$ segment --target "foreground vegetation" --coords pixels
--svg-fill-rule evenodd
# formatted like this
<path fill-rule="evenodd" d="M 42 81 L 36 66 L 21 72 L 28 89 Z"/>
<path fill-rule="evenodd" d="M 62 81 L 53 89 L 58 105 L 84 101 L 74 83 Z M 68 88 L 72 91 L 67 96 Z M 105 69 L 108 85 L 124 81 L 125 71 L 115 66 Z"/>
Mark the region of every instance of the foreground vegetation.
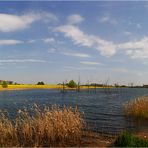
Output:
<path fill-rule="evenodd" d="M 134 100 L 127 102 L 124 106 L 124 110 L 126 115 L 140 118 L 144 118 L 148 119 L 148 96 L 144 96 L 139 98 L 138 98 Z"/>
<path fill-rule="evenodd" d="M 148 147 L 148 140 L 145 140 L 137 137 L 127 132 L 125 132 L 119 136 L 116 140 L 114 145 L 118 147 Z"/>
<path fill-rule="evenodd" d="M 122 147 L 148 147 L 148 141 L 139 138 L 134 136 L 129 133 L 125 132 L 121 135 L 119 137 L 115 138 L 104 137 L 90 131 L 84 131 L 86 126 L 79 111 L 77 107 L 74 110 L 70 107 L 65 107 L 62 109 L 54 105 L 52 108 L 45 107 L 44 109 L 39 108 L 36 104 L 29 111 L 25 109 L 26 110 L 19 110 L 15 119 L 10 119 L 6 113 L 0 112 L 0 147 L 54 147 L 77 146 L 77 147 L 81 146 L 92 147 L 96 146 L 101 147 L 113 146 Z"/>
<path fill-rule="evenodd" d="M 79 112 L 78 112 L 77 108 L 73 111 L 71 107 L 62 109 L 60 109 L 57 107 L 52 107 L 51 111 L 48 107 L 45 107 L 42 111 L 37 107 L 39 106 L 35 106 L 33 109 L 32 116 L 29 114 L 27 110 L 19 110 L 16 119 L 12 121 L 6 116 L 2 113 L 1 112 L 0 125 L 0 147 L 13 147 L 11 146 L 18 147 L 37 147 L 62 146 L 66 146 L 75 145 L 79 144 L 80 138 L 81 140 L 82 132 L 84 127 L 84 123 Z"/>

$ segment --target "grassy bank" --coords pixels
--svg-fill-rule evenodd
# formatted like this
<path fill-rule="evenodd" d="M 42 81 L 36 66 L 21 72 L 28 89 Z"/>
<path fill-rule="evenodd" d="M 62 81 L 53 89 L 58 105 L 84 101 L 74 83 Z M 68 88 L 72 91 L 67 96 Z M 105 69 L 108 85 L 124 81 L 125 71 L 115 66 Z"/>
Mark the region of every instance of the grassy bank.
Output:
<path fill-rule="evenodd" d="M 140 118 L 144 118 L 148 119 L 148 96 L 145 96 L 138 98 L 134 100 L 130 101 L 125 104 L 124 105 L 124 109 L 125 113 L 127 116 L 131 116 Z"/>
<path fill-rule="evenodd" d="M 146 140 L 139 138 L 135 136 L 130 133 L 126 132 L 125 132 L 119 136 L 116 140 L 114 145 L 117 147 L 148 147 L 148 140 Z"/>
<path fill-rule="evenodd" d="M 61 109 L 57 108 L 59 107 L 54 107 L 50 110 L 46 107 L 41 111 L 36 105 L 33 109 L 32 117 L 26 110 L 23 111 L 19 110 L 16 119 L 12 121 L 7 117 L 3 114 L 1 112 L 0 125 L 0 147 L 13 147 L 11 146 L 18 147 L 31 147 L 60 146 L 65 146 L 78 145 L 81 139 L 82 134 L 84 126 L 84 123 L 79 112 L 78 113 L 77 107 L 74 111 L 70 108 L 72 107 Z"/>

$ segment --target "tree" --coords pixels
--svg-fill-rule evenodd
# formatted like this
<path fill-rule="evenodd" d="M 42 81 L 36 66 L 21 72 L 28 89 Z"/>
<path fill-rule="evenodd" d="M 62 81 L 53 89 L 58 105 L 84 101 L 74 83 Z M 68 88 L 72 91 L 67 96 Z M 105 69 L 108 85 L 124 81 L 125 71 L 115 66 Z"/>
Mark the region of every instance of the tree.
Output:
<path fill-rule="evenodd" d="M 70 80 L 68 84 L 66 85 L 71 88 L 75 88 L 77 85 L 75 81 L 74 80 Z"/>
<path fill-rule="evenodd" d="M 2 86 L 3 88 L 7 88 L 8 86 L 7 82 L 5 81 L 3 81 Z"/>
<path fill-rule="evenodd" d="M 45 85 L 43 81 L 39 82 L 38 81 L 37 85 Z"/>

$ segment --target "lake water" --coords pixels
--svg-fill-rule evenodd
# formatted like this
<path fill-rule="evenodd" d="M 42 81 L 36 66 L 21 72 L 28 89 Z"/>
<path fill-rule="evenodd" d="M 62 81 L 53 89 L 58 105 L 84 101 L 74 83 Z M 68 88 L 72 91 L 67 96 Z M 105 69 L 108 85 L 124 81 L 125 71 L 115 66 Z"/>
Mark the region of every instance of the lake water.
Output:
<path fill-rule="evenodd" d="M 88 90 L 82 90 L 79 93 L 75 91 L 68 91 L 64 94 L 59 91 L 61 90 L 54 90 L 50 89 L 50 90 L 45 89 L 37 90 L 25 90 L 5 91 L 1 91 L 0 94 L 0 109 L 3 110 L 7 110 L 9 113 L 10 117 L 14 117 L 15 114 L 18 109 L 21 109 L 25 107 L 29 108 L 35 103 L 42 106 L 47 105 L 51 106 L 55 104 L 61 106 L 62 108 L 65 104 L 67 106 L 71 105 L 73 107 L 78 106 L 79 110 L 79 111 L 84 112 L 84 118 L 87 123 L 87 124 L 91 130 L 101 133 L 106 134 L 117 134 L 124 130 L 128 129 L 129 130 L 135 130 L 148 131 L 148 126 L 146 122 L 135 122 L 134 120 L 126 118 L 123 113 L 123 103 L 138 97 L 139 96 L 148 95 L 148 89 L 140 88 L 120 88 L 116 89 L 97 89 L 96 91 L 92 89 L 88 93 Z"/>

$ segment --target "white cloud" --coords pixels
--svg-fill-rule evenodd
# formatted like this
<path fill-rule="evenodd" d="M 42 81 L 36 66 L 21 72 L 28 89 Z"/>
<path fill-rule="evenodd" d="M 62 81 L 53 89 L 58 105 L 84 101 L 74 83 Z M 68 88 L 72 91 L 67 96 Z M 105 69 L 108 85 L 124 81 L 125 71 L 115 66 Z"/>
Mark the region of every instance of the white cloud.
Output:
<path fill-rule="evenodd" d="M 56 16 L 52 15 L 54 14 L 42 12 L 37 13 L 33 12 L 29 12 L 31 13 L 28 13 L 21 15 L 8 14 L 0 13 L 0 32 L 11 32 L 21 30 L 27 28 L 34 22 L 42 19 L 43 20 L 48 19 L 48 21 L 51 20 L 56 20 Z"/>
<path fill-rule="evenodd" d="M 68 18 L 68 23 L 71 24 L 78 24 L 82 22 L 83 20 L 84 22 L 84 18 L 81 16 L 77 14 L 72 14 L 74 15 L 70 15 Z"/>
<path fill-rule="evenodd" d="M 114 18 L 112 18 L 112 17 L 108 15 L 106 15 L 102 16 L 99 20 L 99 22 L 104 23 L 109 23 L 114 25 L 118 24 L 117 20 Z"/>
<path fill-rule="evenodd" d="M 14 45 L 23 43 L 23 41 L 10 39 L 8 40 L 0 40 L 0 45 Z"/>
<path fill-rule="evenodd" d="M 139 29 L 143 28 L 142 27 L 142 25 L 138 23 L 137 25 L 136 23 L 136 27 Z"/>
<path fill-rule="evenodd" d="M 125 31 L 124 33 L 125 35 L 130 36 L 132 33 L 128 31 Z"/>
<path fill-rule="evenodd" d="M 112 68 L 111 70 L 123 73 L 125 73 L 129 72 L 128 69 L 124 68 Z"/>
<path fill-rule="evenodd" d="M 126 53 L 129 57 L 130 55 L 130 58 L 135 59 L 143 59 L 148 58 L 148 37 L 147 37 L 140 39 L 141 40 L 126 42 L 118 45 L 118 48 L 122 49 L 126 49 Z"/>
<path fill-rule="evenodd" d="M 37 41 L 33 39 L 31 40 L 29 40 L 28 43 L 35 43 Z"/>
<path fill-rule="evenodd" d="M 63 68 L 71 70 L 83 70 L 81 71 L 86 70 L 97 70 L 96 67 L 89 67 L 91 66 L 87 67 L 82 66 L 84 67 L 80 67 L 76 66 L 78 67 L 72 66 L 66 66 Z"/>
<path fill-rule="evenodd" d="M 54 48 L 50 48 L 49 50 L 48 48 L 48 53 L 53 53 L 57 50 Z"/>
<path fill-rule="evenodd" d="M 55 39 L 53 38 L 47 38 L 42 40 L 46 43 L 54 43 L 55 41 Z"/>
<path fill-rule="evenodd" d="M 43 19 L 44 22 L 47 23 L 53 21 L 58 21 L 58 20 L 57 16 L 52 13 L 48 12 L 39 12 L 40 18 Z"/>
<path fill-rule="evenodd" d="M 0 21 L 1 19 L 0 27 L 0 31 L 3 32 L 9 32 L 23 29 L 29 27 L 30 24 L 39 19 L 39 15 L 32 14 L 20 15 L 22 16 L 7 14 L 0 14 Z"/>
<path fill-rule="evenodd" d="M 33 63 L 42 63 L 47 62 L 45 60 L 31 59 L 9 59 L 5 60 L 0 60 L 0 63 L 24 63 L 28 62 Z"/>
<path fill-rule="evenodd" d="M 89 61 L 80 61 L 81 64 L 90 65 L 102 65 L 102 63 Z"/>
<path fill-rule="evenodd" d="M 103 16 L 100 20 L 100 22 L 105 22 L 109 21 L 109 17 L 107 16 Z"/>
<path fill-rule="evenodd" d="M 89 48 L 93 48 L 99 51 L 100 51 L 101 55 L 103 55 L 109 57 L 115 54 L 116 50 L 116 47 L 114 43 L 109 41 L 104 40 L 97 36 L 93 35 L 89 35 L 80 30 L 79 28 L 73 25 L 62 25 L 64 26 L 60 26 L 55 29 L 55 30 L 61 32 L 62 34 L 63 32 L 65 36 L 70 38 L 75 43 L 73 44 L 84 46 Z"/>
<path fill-rule="evenodd" d="M 88 34 L 82 31 L 78 26 L 74 25 L 67 24 L 55 28 L 55 31 L 59 32 L 64 34 L 64 36 L 71 39 L 75 45 L 83 46 L 89 48 L 94 49 L 100 52 L 101 55 L 108 57 L 110 57 L 117 53 L 120 49 L 121 50 L 132 59 L 137 59 L 148 58 L 148 37 L 140 38 L 142 39 L 127 42 L 119 43 L 115 43 L 111 41 L 106 41 L 108 40 L 103 39 L 98 36 L 92 34 Z M 130 32 L 124 32 L 124 34 L 129 35 L 132 33 Z M 105 17 L 103 20 L 106 21 L 110 18 Z"/>
<path fill-rule="evenodd" d="M 87 58 L 91 56 L 90 55 L 82 53 L 73 53 L 63 52 L 65 53 L 61 53 L 67 56 L 71 56 L 83 58 Z"/>

